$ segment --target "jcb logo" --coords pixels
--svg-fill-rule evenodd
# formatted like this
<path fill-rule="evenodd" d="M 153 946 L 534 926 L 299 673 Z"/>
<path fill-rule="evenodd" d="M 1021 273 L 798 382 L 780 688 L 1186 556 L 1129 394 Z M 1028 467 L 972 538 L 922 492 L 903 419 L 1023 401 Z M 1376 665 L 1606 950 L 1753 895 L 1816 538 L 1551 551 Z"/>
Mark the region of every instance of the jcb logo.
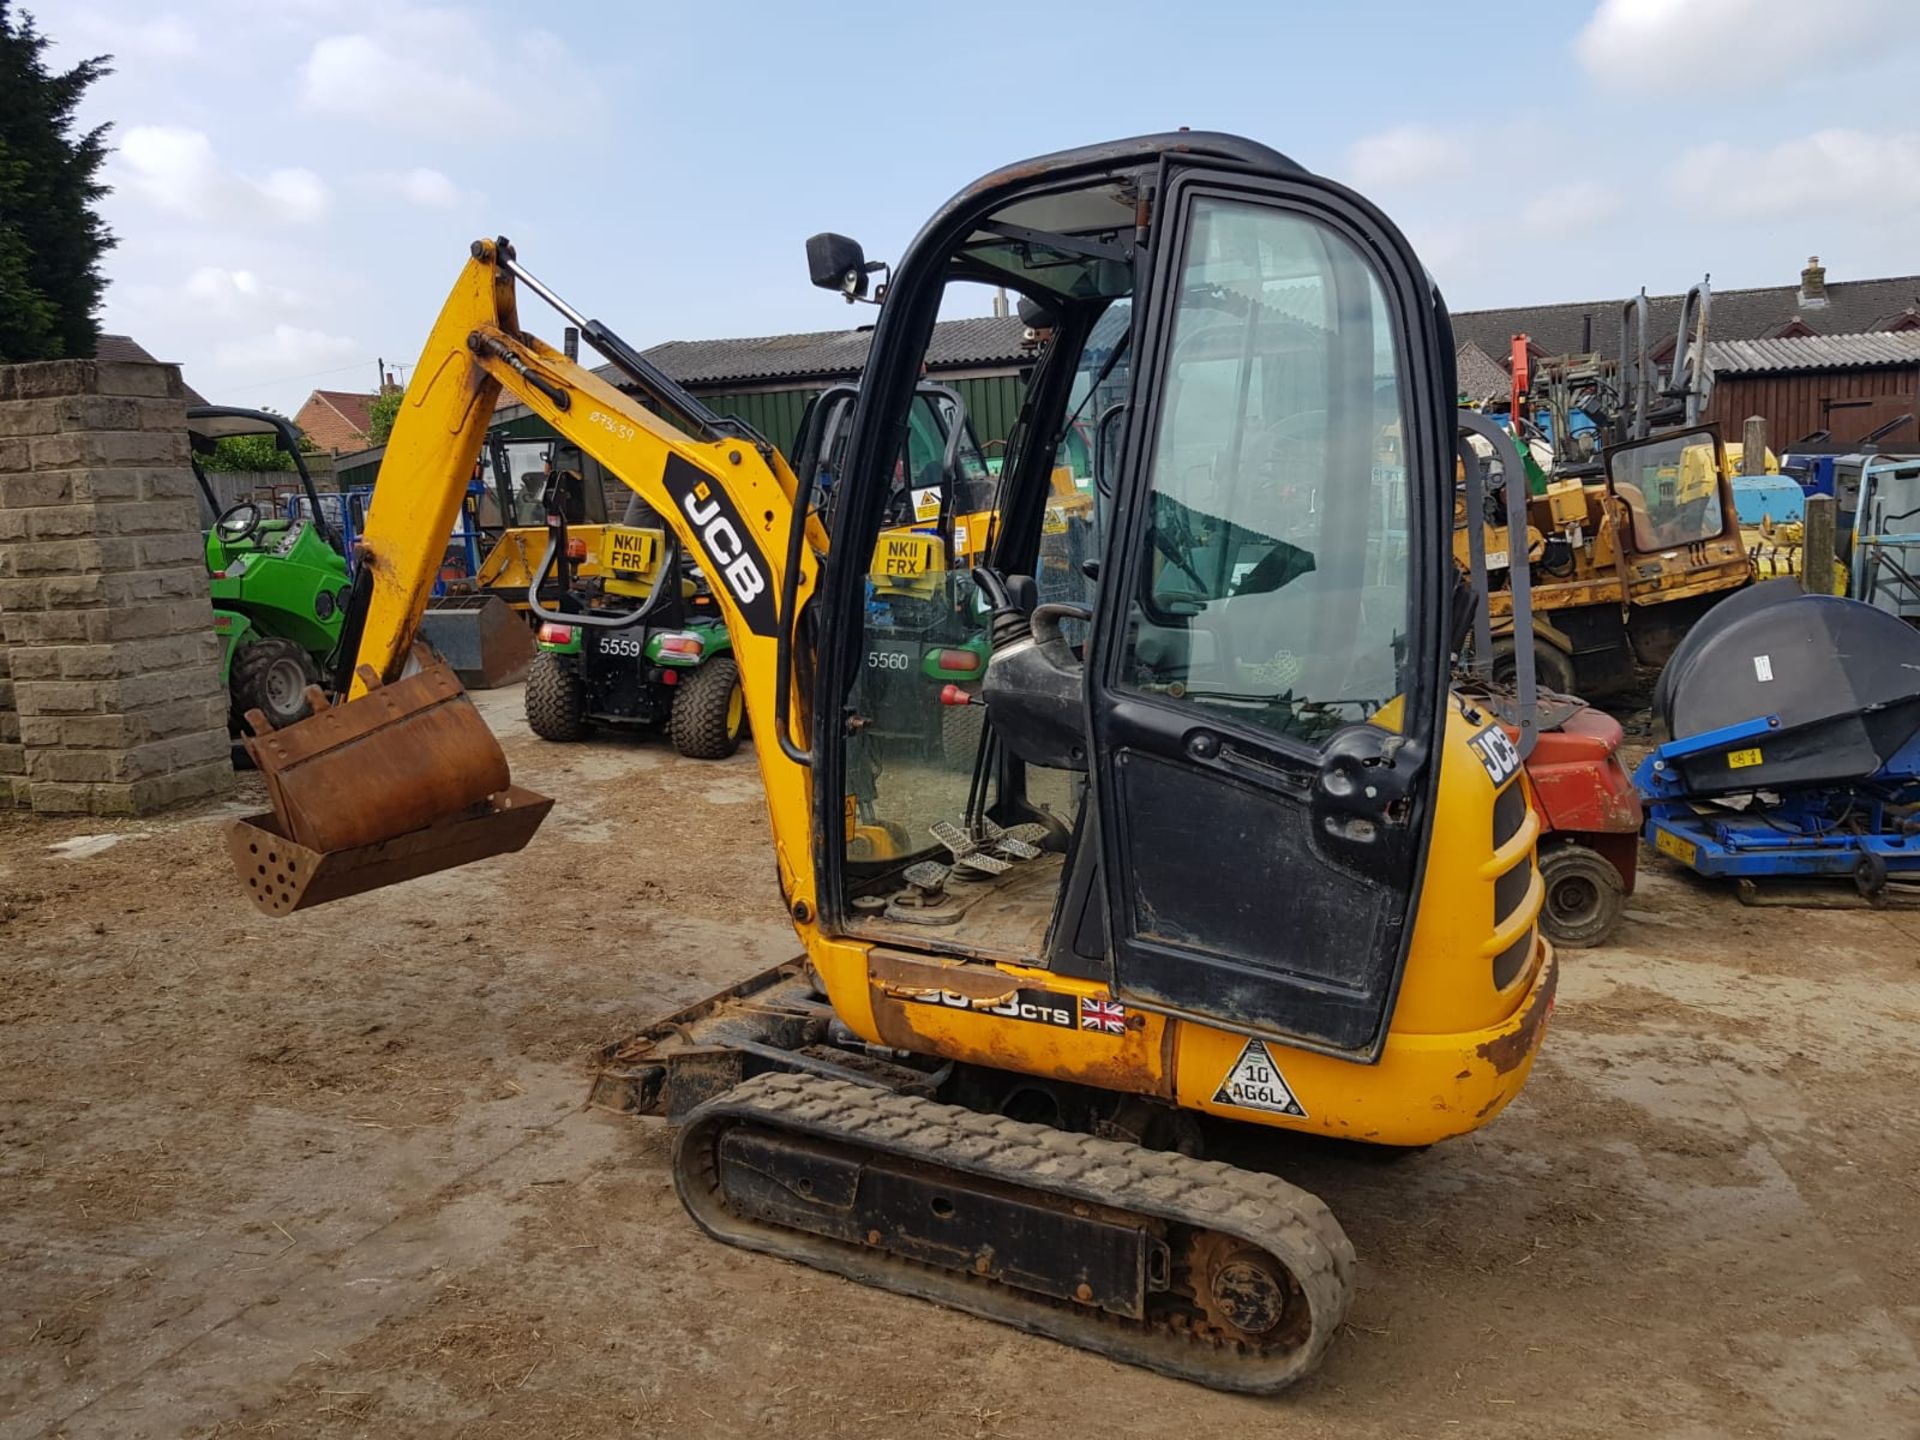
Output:
<path fill-rule="evenodd" d="M 733 523 L 722 512 L 718 498 L 710 495 L 708 485 L 702 484 L 682 503 L 686 513 L 700 527 L 703 546 L 722 571 L 735 598 L 743 607 L 766 590 L 766 582 L 753 558 L 745 553 L 743 541 Z"/>
<path fill-rule="evenodd" d="M 772 634 L 775 622 L 773 599 L 769 591 L 768 569 L 747 534 L 746 529 L 724 493 L 711 484 L 695 466 L 677 456 L 669 457 L 663 477 L 666 487 L 697 532 L 702 549 L 724 583 L 750 628 L 760 634 Z"/>
<path fill-rule="evenodd" d="M 1496 723 L 1470 739 L 1469 744 L 1496 788 L 1500 787 L 1518 771 L 1521 765 L 1521 757 L 1503 727 Z"/>

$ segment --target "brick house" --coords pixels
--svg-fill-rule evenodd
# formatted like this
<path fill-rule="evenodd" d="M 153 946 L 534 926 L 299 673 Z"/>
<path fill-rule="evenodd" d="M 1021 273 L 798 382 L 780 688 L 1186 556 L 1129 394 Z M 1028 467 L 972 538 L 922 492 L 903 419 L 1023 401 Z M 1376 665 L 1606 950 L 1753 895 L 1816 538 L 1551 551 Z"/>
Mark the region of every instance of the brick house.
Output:
<path fill-rule="evenodd" d="M 294 416 L 294 422 L 302 434 L 323 452 L 339 454 L 359 451 L 367 447 L 371 405 L 379 397 L 373 392 L 349 392 L 315 389 Z"/>

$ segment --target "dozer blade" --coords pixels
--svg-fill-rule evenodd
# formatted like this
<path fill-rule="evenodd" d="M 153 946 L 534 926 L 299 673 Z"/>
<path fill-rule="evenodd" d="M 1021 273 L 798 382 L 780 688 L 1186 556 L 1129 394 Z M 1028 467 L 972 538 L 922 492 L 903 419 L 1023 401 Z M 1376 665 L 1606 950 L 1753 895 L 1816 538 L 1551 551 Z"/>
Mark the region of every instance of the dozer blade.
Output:
<path fill-rule="evenodd" d="M 551 808 L 552 800 L 511 784 L 505 755 L 448 666 L 436 661 L 403 680 L 380 686 L 363 667 L 369 690 L 356 700 L 329 706 L 316 688 L 310 689 L 314 714 L 280 730 L 271 730 L 258 710 L 246 717 L 256 733 L 244 741 L 268 789 L 274 812 L 235 821 L 229 829 L 229 852 L 257 907 L 274 916 L 523 848 Z"/>
<path fill-rule="evenodd" d="M 523 679 L 535 652 L 533 633 L 525 619 L 497 595 L 483 594 L 440 597 L 430 602 L 421 619 L 418 635 L 453 668 L 461 682 L 470 689 L 495 689 Z"/>

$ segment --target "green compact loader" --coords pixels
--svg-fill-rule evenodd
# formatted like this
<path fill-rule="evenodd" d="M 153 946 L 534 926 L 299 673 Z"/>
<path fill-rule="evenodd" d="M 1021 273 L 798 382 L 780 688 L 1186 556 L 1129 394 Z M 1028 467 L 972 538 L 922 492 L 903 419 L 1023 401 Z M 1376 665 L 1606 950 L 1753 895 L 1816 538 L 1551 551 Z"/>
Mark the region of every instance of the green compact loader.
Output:
<path fill-rule="evenodd" d="M 213 520 L 205 542 L 215 629 L 223 644 L 222 663 L 231 698 L 229 728 L 237 736 L 249 711 L 260 710 L 276 730 L 312 713 L 306 690 L 330 675 L 329 662 L 338 645 L 352 580 L 336 526 L 330 524 L 289 422 L 278 414 L 221 406 L 200 406 L 187 410 L 195 474 Z M 253 497 L 224 506 L 198 457 L 212 452 L 220 438 L 265 434 L 292 459 L 304 504 L 292 503 L 283 516 Z"/>

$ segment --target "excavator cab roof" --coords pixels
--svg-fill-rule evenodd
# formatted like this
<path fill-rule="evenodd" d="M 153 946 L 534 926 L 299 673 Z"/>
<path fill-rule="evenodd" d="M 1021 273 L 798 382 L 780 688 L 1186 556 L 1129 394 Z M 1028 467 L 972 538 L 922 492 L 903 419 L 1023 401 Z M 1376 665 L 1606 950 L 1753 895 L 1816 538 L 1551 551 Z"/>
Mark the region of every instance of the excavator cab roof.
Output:
<path fill-rule="evenodd" d="M 1006 189 L 1009 202 L 985 216 L 954 248 L 953 269 L 957 276 L 1006 285 L 1041 300 L 1101 300 L 1129 293 L 1133 276 L 1117 242 L 1146 219 L 1142 201 L 1163 159 L 1203 159 L 1274 176 L 1303 173 L 1297 164 L 1275 151 L 1232 136 L 1180 131 L 1061 151 L 994 171 L 957 194 L 927 227 L 930 232 L 947 216 L 972 211 L 981 197 Z M 1062 187 L 1034 189 L 1056 175 Z"/>

